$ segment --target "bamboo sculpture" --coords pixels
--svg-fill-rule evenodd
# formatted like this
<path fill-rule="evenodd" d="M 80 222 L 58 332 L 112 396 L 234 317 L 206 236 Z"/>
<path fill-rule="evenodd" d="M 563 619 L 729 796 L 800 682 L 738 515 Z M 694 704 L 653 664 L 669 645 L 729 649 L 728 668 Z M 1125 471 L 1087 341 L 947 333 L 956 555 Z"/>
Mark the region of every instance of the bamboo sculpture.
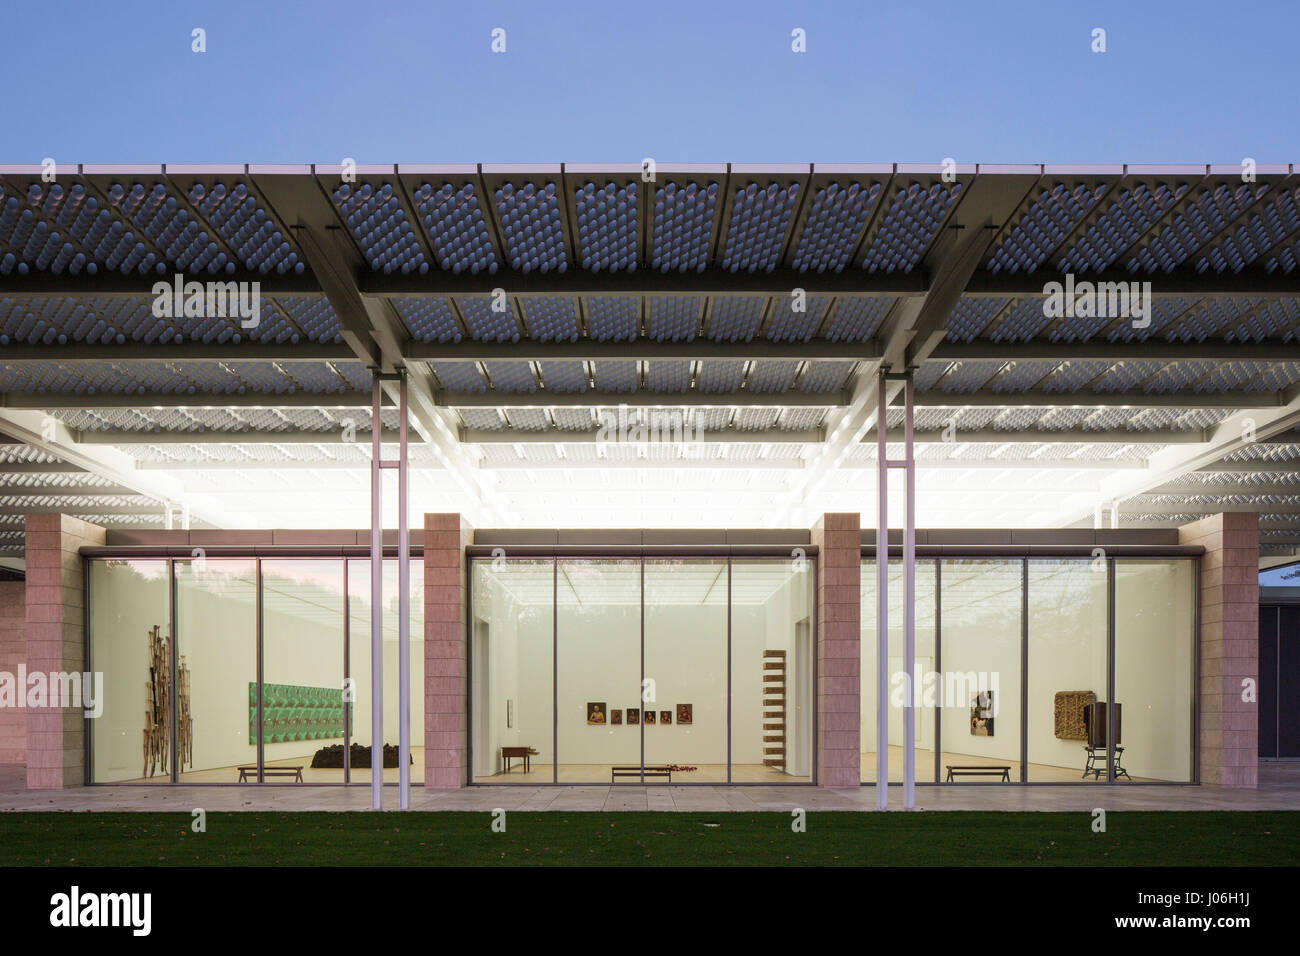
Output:
<path fill-rule="evenodd" d="M 144 770 L 141 776 L 152 777 L 158 768 L 168 768 L 170 730 L 170 644 L 160 633 L 160 626 L 155 625 L 147 634 L 149 649 L 149 682 L 147 686 L 145 726 L 143 734 L 144 760 Z"/>
<path fill-rule="evenodd" d="M 179 658 L 177 695 L 178 717 L 178 754 L 181 767 L 188 765 L 193 768 L 193 743 L 190 688 L 190 671 L 182 654 Z"/>
<path fill-rule="evenodd" d="M 169 772 L 170 737 L 172 697 L 170 640 L 160 633 L 160 626 L 156 625 L 146 633 L 149 647 L 150 677 L 147 685 L 145 726 L 143 733 L 144 777 L 150 777 L 160 770 L 165 773 Z M 180 656 L 177 677 L 177 750 L 180 766 L 193 765 L 193 733 L 190 705 L 190 673 L 184 658 Z"/>

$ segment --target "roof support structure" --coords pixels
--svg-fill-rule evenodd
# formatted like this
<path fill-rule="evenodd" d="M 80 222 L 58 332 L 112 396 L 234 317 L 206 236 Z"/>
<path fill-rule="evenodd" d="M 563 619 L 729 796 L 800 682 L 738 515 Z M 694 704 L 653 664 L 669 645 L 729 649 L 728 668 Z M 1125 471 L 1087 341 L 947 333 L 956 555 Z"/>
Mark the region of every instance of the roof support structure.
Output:
<path fill-rule="evenodd" d="M 369 369 L 386 374 L 405 368 L 408 405 L 415 434 L 427 444 L 467 500 L 467 518 L 481 523 L 487 514 L 504 523 L 476 476 L 475 459 L 459 444 L 451 414 L 439 408 L 433 398 L 434 383 L 426 366 L 405 361 L 402 350 L 409 336 L 390 302 L 362 295 L 358 278 L 369 267 L 345 230 L 341 228 L 338 214 L 326 194 L 327 185 L 313 177 L 252 176 L 260 191 L 279 209 L 295 209 L 297 218 L 290 224 L 307 264 L 342 324 L 344 342 Z M 400 402 L 397 382 L 387 381 L 382 386 L 393 406 Z"/>
<path fill-rule="evenodd" d="M 982 258 L 992 237 L 992 230 L 983 225 L 966 229 L 964 238 L 954 229 L 950 243 L 953 249 L 924 295 L 898 299 L 892 310 L 878 360 L 865 362 L 860 366 L 849 403 L 838 415 L 827 419 L 827 441 L 809 467 L 806 479 L 796 485 L 787 507 L 798 513 L 823 485 L 830 473 L 840 466 L 879 418 L 878 393 L 875 377 L 880 371 L 900 371 L 919 365 L 939 343 L 948 317 Z M 890 403 L 902 390 L 902 382 L 889 382 L 883 400 Z"/>
<path fill-rule="evenodd" d="M 1189 472 L 1197 471 L 1253 444 L 1265 442 L 1300 425 L 1300 386 L 1292 386 L 1283 393 L 1284 404 L 1268 408 L 1240 410 L 1210 430 L 1201 442 L 1183 446 L 1166 448 L 1152 455 L 1144 472 L 1117 474 L 1104 481 L 1096 500 L 1122 503 L 1125 499 L 1145 494 Z M 1061 517 L 1060 524 L 1066 527 L 1079 519 L 1093 517 L 1095 502 L 1089 502 L 1087 508 L 1072 508 Z M 1263 507 L 1251 507 L 1252 511 L 1261 511 Z"/>
<path fill-rule="evenodd" d="M 89 447 L 62 423 L 35 410 L 0 409 L 0 430 L 5 434 L 42 450 L 103 479 L 158 501 L 162 507 L 180 511 L 187 509 L 192 518 L 197 518 L 218 528 L 225 527 L 225 519 L 220 505 L 203 496 L 188 494 L 178 480 L 163 475 L 144 473 L 136 469 L 134 459 L 125 453 L 109 447 Z"/>

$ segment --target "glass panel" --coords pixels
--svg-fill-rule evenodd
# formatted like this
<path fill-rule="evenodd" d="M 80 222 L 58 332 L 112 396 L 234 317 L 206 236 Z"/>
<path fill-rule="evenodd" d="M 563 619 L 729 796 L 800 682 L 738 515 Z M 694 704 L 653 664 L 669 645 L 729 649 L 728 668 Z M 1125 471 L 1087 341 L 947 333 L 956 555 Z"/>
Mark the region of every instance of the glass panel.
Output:
<path fill-rule="evenodd" d="M 1192 703 L 1195 588 L 1195 562 L 1188 560 L 1116 560 L 1115 686 L 1117 746 L 1124 749 L 1117 756 L 1116 774 L 1123 780 L 1120 767 L 1133 779 L 1186 782 L 1191 779 L 1191 709 Z"/>
<path fill-rule="evenodd" d="M 641 700 L 641 563 L 634 559 L 574 559 L 558 561 L 558 695 L 557 756 L 559 782 L 639 782 L 642 736 L 641 711 L 647 707 Z M 634 772 L 635 776 L 615 776 Z"/>
<path fill-rule="evenodd" d="M 354 700 L 349 707 L 351 739 L 361 749 L 350 748 L 350 781 L 354 783 L 371 783 L 371 768 L 357 763 L 369 764 L 372 740 L 371 687 L 371 587 L 369 559 L 350 559 L 348 563 L 349 675 L 353 681 Z M 398 562 L 396 558 L 386 558 L 383 563 L 381 591 L 383 603 L 383 745 L 390 747 L 389 756 L 383 759 L 383 778 L 386 783 L 397 783 L 399 775 L 395 752 L 399 741 L 399 700 L 398 669 L 399 623 Z M 414 783 L 424 780 L 424 709 L 423 562 L 413 558 L 411 566 L 410 615 L 410 780 Z"/>
<path fill-rule="evenodd" d="M 170 638 L 167 561 L 163 560 L 90 561 L 90 597 L 89 614 L 92 669 L 103 676 L 101 715 L 92 720 L 92 781 L 102 783 L 123 781 L 161 783 L 170 781 L 171 734 L 170 729 Z M 154 662 L 168 661 L 155 681 Z"/>
<path fill-rule="evenodd" d="M 344 617 L 343 564 L 341 560 L 267 560 L 262 561 L 263 615 L 263 727 L 265 778 L 266 783 L 343 783 L 344 711 Z"/>
<path fill-rule="evenodd" d="M 1089 702 L 1106 700 L 1107 672 L 1108 573 L 1106 560 L 1030 560 L 1028 597 L 1029 627 L 1028 680 L 1028 781 L 1041 782 L 1105 781 L 1104 756 L 1089 748 L 1084 718 Z M 1100 775 L 1088 770 L 1101 768 Z"/>
<path fill-rule="evenodd" d="M 808 559 L 737 559 L 732 562 L 732 782 L 810 783 L 813 763 L 813 723 L 816 707 L 813 667 L 814 654 L 813 613 L 814 566 Z"/>
<path fill-rule="evenodd" d="M 913 688 L 914 750 L 915 779 L 919 782 L 934 782 L 935 709 L 939 694 L 935 672 L 935 588 L 936 566 L 933 560 L 916 561 L 914 653 L 915 669 L 912 681 L 907 681 L 905 668 L 904 571 L 902 559 L 889 560 L 889 644 L 890 706 L 888 722 L 889 742 L 889 781 L 903 782 L 904 704 L 909 687 Z M 875 783 L 877 772 L 877 597 L 877 567 L 874 558 L 862 560 L 860 584 L 861 615 L 860 622 L 861 657 L 860 676 L 861 712 L 861 781 Z"/>
<path fill-rule="evenodd" d="M 181 745 L 180 781 L 184 783 L 256 783 L 256 680 L 257 668 L 256 565 L 254 560 L 204 560 L 175 562 L 176 616 L 181 670 L 177 684 L 182 696 L 179 710 Z M 187 735 L 193 743 L 186 747 Z"/>
<path fill-rule="evenodd" d="M 712 559 L 652 559 L 645 562 L 645 691 L 642 696 L 646 767 L 656 775 L 646 777 L 646 783 L 727 782 L 727 561 Z M 757 677 L 760 663 L 756 657 L 745 661 Z M 756 732 L 750 744 L 760 743 Z M 664 767 L 669 775 L 659 776 Z"/>
<path fill-rule="evenodd" d="M 1016 560 L 977 560 L 958 559 L 942 561 L 942 646 L 943 688 L 941 716 L 941 770 L 946 781 L 949 766 L 955 768 L 954 781 L 997 782 L 1004 778 L 996 774 L 961 776 L 963 766 L 986 772 L 1004 767 L 1011 783 L 1020 780 L 1021 728 L 1022 561 Z"/>
<path fill-rule="evenodd" d="M 517 560 L 496 559 L 474 561 L 472 603 L 473 622 L 470 657 L 470 722 L 471 779 L 481 783 L 552 782 L 554 778 L 553 741 L 554 714 L 553 659 L 554 611 L 554 568 L 552 560 Z"/>

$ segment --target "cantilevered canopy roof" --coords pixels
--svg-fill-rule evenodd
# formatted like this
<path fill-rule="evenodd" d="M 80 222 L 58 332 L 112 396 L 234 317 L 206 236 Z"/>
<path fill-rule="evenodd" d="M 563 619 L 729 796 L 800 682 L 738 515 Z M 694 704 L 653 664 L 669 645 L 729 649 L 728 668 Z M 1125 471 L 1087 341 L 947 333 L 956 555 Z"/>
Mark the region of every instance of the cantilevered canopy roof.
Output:
<path fill-rule="evenodd" d="M 334 526 L 367 520 L 371 373 L 405 367 L 411 379 L 415 509 L 464 511 L 481 524 L 645 526 L 791 524 L 825 510 L 870 511 L 874 490 L 876 372 L 915 369 L 919 523 L 930 526 L 1034 526 L 1091 523 L 1095 504 L 1119 500 L 1123 525 L 1175 525 L 1223 509 L 1261 511 L 1269 549 L 1300 544 L 1300 177 L 1291 165 L 1118 167 L 659 164 L 650 173 L 639 164 L 492 166 L 41 166 L 0 168 L 0 430 L 5 436 L 0 543 L 21 544 L 21 514 L 56 509 L 113 525 L 159 525 L 168 505 L 199 526 Z M 260 321 L 250 329 L 234 316 L 155 317 L 152 286 L 179 273 L 188 281 L 259 283 Z M 1046 282 L 1150 282 L 1150 318 L 1054 314 L 1043 306 Z M 382 428 L 396 429 L 396 410 L 384 410 Z"/>

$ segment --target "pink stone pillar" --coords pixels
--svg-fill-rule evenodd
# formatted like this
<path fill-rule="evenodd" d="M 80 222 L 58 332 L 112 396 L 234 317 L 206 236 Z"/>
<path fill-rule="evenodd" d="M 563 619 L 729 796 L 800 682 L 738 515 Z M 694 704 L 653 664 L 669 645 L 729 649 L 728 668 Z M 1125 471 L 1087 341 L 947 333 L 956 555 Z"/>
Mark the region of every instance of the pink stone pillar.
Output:
<path fill-rule="evenodd" d="M 1259 528 L 1257 513 L 1217 514 L 1180 528 L 1180 543 L 1205 547 L 1200 573 L 1198 654 L 1199 660 L 1198 688 L 1199 694 L 1198 761 L 1200 782 L 1238 788 L 1257 787 L 1258 761 L 1258 582 Z M 1250 680 L 1256 688 L 1251 700 L 1243 700 L 1244 683 Z"/>
<path fill-rule="evenodd" d="M 104 545 L 105 529 L 73 517 L 56 514 L 26 515 L 26 662 L 28 673 L 83 672 L 85 665 L 84 642 L 85 601 L 84 564 L 78 550 L 84 545 Z M 82 708 L 26 709 L 26 762 L 27 786 L 32 789 L 50 789 L 83 785 L 85 778 L 85 717 Z"/>
<path fill-rule="evenodd" d="M 25 585 L 23 581 L 0 581 L 0 671 L 17 675 L 21 664 L 26 662 L 26 648 L 25 627 L 26 622 Z M 18 764 L 26 761 L 26 715 L 23 709 L 15 707 L 2 707 L 0 711 L 0 763 Z"/>
<path fill-rule="evenodd" d="M 812 527 L 812 542 L 819 550 L 817 565 L 817 654 L 818 782 L 822 787 L 857 788 L 860 784 L 860 531 L 860 516 L 855 513 L 827 513 Z"/>
<path fill-rule="evenodd" d="M 425 787 L 429 789 L 456 789 L 467 785 L 467 760 L 466 563 L 465 548 L 473 542 L 473 529 L 456 513 L 425 514 L 424 536 L 425 668 Z"/>

